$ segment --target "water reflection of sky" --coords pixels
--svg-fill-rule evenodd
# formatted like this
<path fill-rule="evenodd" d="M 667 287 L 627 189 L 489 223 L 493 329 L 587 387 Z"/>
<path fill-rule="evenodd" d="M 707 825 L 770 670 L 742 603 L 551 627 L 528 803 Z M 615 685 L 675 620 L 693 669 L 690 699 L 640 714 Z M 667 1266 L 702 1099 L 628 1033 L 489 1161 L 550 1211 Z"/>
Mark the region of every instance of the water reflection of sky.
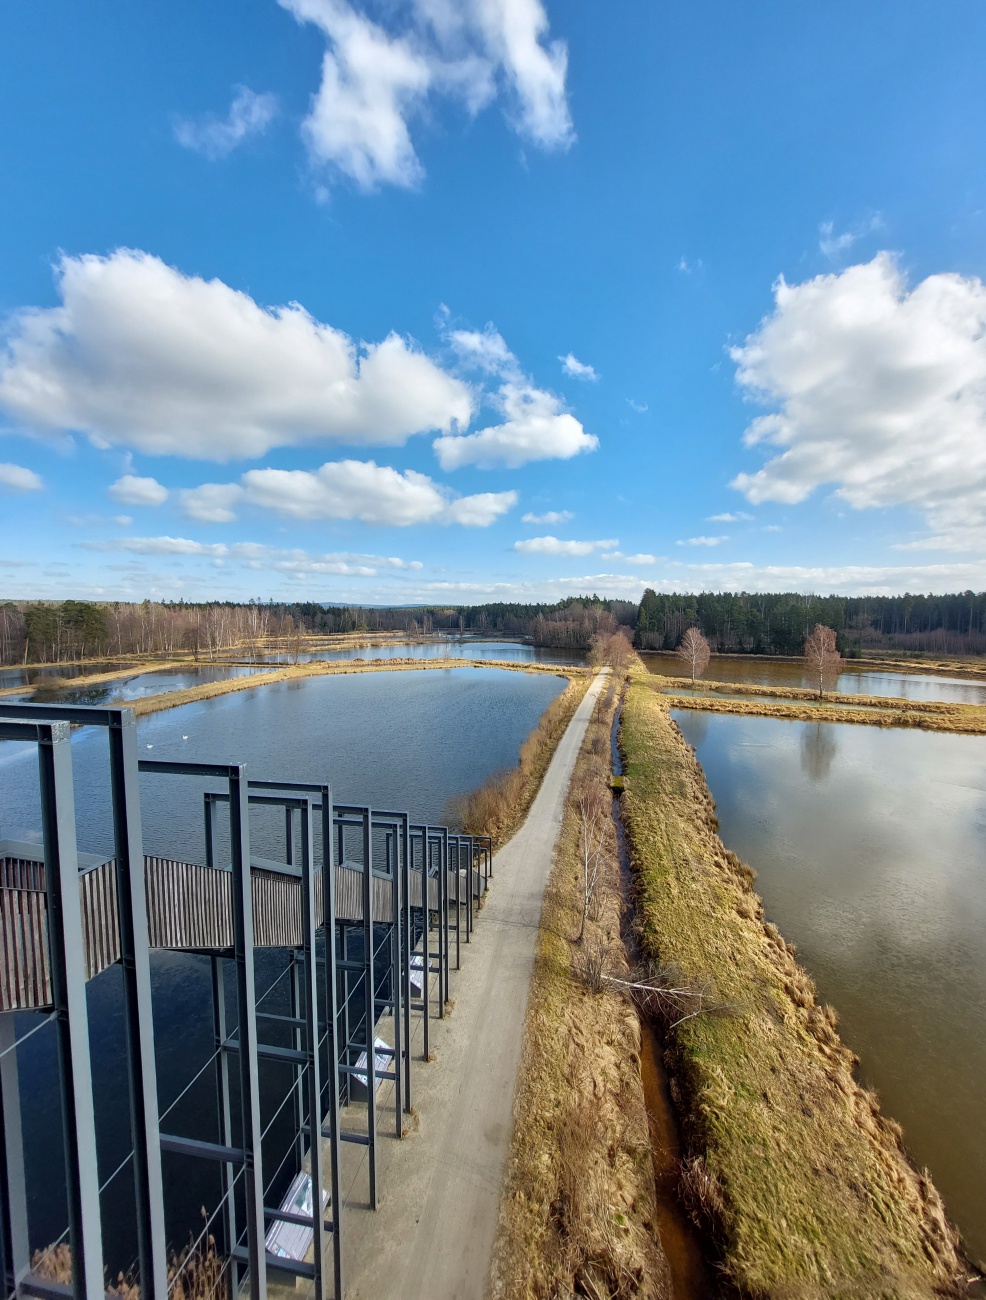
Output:
<path fill-rule="evenodd" d="M 560 676 L 466 667 L 440 671 L 344 675 L 294 680 L 153 714 L 137 722 L 140 757 L 247 763 L 249 777 L 331 782 L 336 799 L 410 812 L 413 818 L 441 822 L 450 796 L 478 785 L 498 769 L 515 763 L 522 743 L 549 702 L 565 687 Z M 165 1105 L 214 1052 L 207 960 L 190 954 L 153 953 L 152 972 L 159 1087 Z M 55 1239 L 65 1225 L 53 1038 L 46 1031 L 30 1039 L 23 1052 L 24 1120 L 33 1246 Z M 87 986 L 96 1088 L 100 1170 L 105 1175 L 119 1163 L 127 1149 L 123 1022 L 118 970 L 112 967 Z M 202 790 L 220 788 L 220 782 L 146 775 L 141 778 L 145 850 L 203 861 Z M 101 853 L 110 850 L 106 737 L 92 727 L 73 731 L 72 752 L 80 850 Z M 39 820 L 36 749 L 0 741 L 0 838 L 37 838 Z M 171 1242 L 182 1243 L 199 1223 L 199 1206 L 215 1204 L 214 1171 L 207 1163 L 169 1160 L 165 1166 Z M 104 1225 L 112 1267 L 126 1267 L 135 1253 L 127 1229 L 132 1190 L 122 1174 L 103 1198 Z M 208 1073 L 169 1122 L 173 1131 L 215 1141 L 215 1086 Z M 255 809 L 251 811 L 251 845 L 262 855 L 281 857 L 283 811 Z M 258 957 L 258 980 L 263 988 L 276 964 L 272 953 Z M 270 1140 L 275 1150 L 279 1131 L 275 1125 Z M 283 1154 L 277 1149 L 267 1174 Z"/>
<path fill-rule="evenodd" d="M 929 700 L 952 703 L 986 704 L 986 683 L 932 674 L 875 671 L 846 660 L 836 680 L 826 682 L 826 690 L 836 689 L 847 694 L 863 694 L 919 700 Z M 770 686 L 817 689 L 817 676 L 813 679 L 803 663 L 795 661 L 772 660 L 756 656 L 741 657 L 713 655 L 704 675 L 708 680 Z M 650 672 L 671 675 L 686 675 L 683 665 L 673 657 L 647 655 L 643 659 Z"/>
<path fill-rule="evenodd" d="M 907 1140 L 919 1163 L 929 1165 L 952 1213 L 980 1256 L 986 1256 L 986 1115 L 982 1103 L 982 1079 L 986 1077 L 986 740 L 976 737 L 684 712 L 674 714 L 687 740 L 695 746 L 717 804 L 722 839 L 755 868 L 766 909 L 818 982 L 821 998 L 839 1009 L 845 1038 L 862 1057 L 864 1075 L 881 1093 L 887 1110 L 904 1124 Z"/>

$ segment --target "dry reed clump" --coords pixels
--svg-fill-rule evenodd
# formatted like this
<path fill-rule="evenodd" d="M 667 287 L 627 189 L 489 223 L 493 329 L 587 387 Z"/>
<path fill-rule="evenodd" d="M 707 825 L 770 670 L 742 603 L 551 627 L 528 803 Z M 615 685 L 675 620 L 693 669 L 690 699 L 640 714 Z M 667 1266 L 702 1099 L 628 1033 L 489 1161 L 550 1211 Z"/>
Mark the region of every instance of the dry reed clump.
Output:
<path fill-rule="evenodd" d="M 533 730 L 521 747 L 517 766 L 493 775 L 483 786 L 450 802 L 448 813 L 450 823 L 458 826 L 467 834 L 490 836 L 496 846 L 500 845 L 514 832 L 523 820 L 535 796 L 559 741 L 589 686 L 588 676 L 569 681 L 565 690 L 550 703 Z"/>
<path fill-rule="evenodd" d="M 580 942 L 583 876 L 577 794 L 593 781 L 610 800 L 608 731 L 617 702 L 613 688 L 599 702 L 583 746 L 567 803 L 554 866 L 545 899 L 527 1016 L 511 1149 L 502 1197 L 492 1275 L 492 1294 L 498 1300 L 572 1300 L 575 1296 L 606 1300 L 668 1300 L 670 1289 L 666 1264 L 656 1239 L 653 1171 L 640 1070 L 640 1026 L 631 1002 L 607 986 L 604 976 L 616 970 L 626 974 L 620 928 L 622 900 L 615 826 L 609 816 L 595 895 Z"/>
<path fill-rule="evenodd" d="M 169 1300 L 208 1300 L 225 1294 L 227 1287 L 226 1269 L 228 1262 L 217 1253 L 215 1239 L 210 1235 L 203 1241 L 192 1243 L 181 1252 L 172 1254 L 168 1266 Z M 32 1259 L 32 1271 L 41 1279 L 71 1286 L 73 1273 L 71 1250 L 66 1242 L 35 1253 Z M 108 1300 L 140 1300 L 141 1291 L 139 1286 L 120 1273 L 115 1284 L 108 1287 L 105 1293 Z"/>
<path fill-rule="evenodd" d="M 668 1029 L 666 1059 L 680 1112 L 688 1159 L 682 1169 L 682 1193 L 693 1212 L 711 1223 L 726 1278 L 743 1294 L 765 1299 L 865 1296 L 873 1300 L 962 1294 L 962 1265 L 957 1240 L 930 1180 L 909 1163 L 898 1126 L 882 1117 L 877 1100 L 853 1078 L 857 1060 L 839 1039 L 834 1011 L 817 1004 L 814 984 L 776 928 L 765 921 L 748 869 L 720 843 L 705 776 L 669 715 L 668 702 L 634 677 L 624 706 L 621 742 L 627 776 L 623 807 L 634 877 L 636 920 L 642 953 L 691 984 L 711 983 L 730 1015 L 696 1015 Z"/>

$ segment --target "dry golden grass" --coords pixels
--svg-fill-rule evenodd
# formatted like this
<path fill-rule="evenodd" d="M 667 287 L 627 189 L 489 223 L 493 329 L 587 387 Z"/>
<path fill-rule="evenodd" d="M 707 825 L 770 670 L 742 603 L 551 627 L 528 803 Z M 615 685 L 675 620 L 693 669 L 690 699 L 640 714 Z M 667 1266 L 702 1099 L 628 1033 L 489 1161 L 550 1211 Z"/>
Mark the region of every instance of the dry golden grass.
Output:
<path fill-rule="evenodd" d="M 670 1295 L 666 1264 L 656 1240 L 653 1172 L 640 1067 L 640 1025 L 631 1003 L 586 977 L 587 968 L 626 969 L 620 933 L 621 893 L 615 829 L 607 815 L 601 874 L 582 943 L 574 942 L 582 921 L 577 793 L 589 786 L 609 805 L 609 730 L 616 701 L 612 686 L 598 704 L 577 764 L 543 911 L 525 1029 L 525 1042 L 514 1114 L 515 1126 L 501 1206 L 493 1266 L 493 1294 L 498 1300 L 585 1297 L 663 1300 Z"/>
<path fill-rule="evenodd" d="M 581 674 L 569 681 L 565 690 L 551 702 L 521 748 L 517 766 L 494 775 L 478 789 L 451 801 L 448 812 L 449 821 L 469 834 L 490 836 L 495 846 L 502 844 L 520 826 L 532 803 L 559 741 L 589 686 L 590 678 L 582 669 L 564 670 Z"/>
<path fill-rule="evenodd" d="M 210 1235 L 205 1241 L 195 1246 L 190 1246 L 180 1253 L 171 1255 L 168 1264 L 169 1300 L 210 1300 L 214 1297 L 225 1297 L 229 1286 L 226 1272 L 227 1262 L 217 1254 L 214 1238 Z M 72 1284 L 72 1258 L 69 1244 L 63 1244 L 36 1252 L 32 1260 L 32 1269 L 36 1275 L 47 1281 L 68 1285 Z M 106 1289 L 107 1300 L 139 1300 L 141 1293 L 139 1285 L 120 1274 L 115 1283 Z"/>
<path fill-rule="evenodd" d="M 834 722 L 887 727 L 905 727 L 965 734 L 986 734 L 986 706 L 874 696 L 825 693 L 820 700 L 817 692 L 791 687 L 775 687 L 713 681 L 699 682 L 703 695 L 674 693 L 678 679 L 649 673 L 640 684 L 661 693 L 670 708 L 820 722 Z M 769 698 L 750 700 L 717 698 L 720 692 Z"/>
<path fill-rule="evenodd" d="M 734 1008 L 730 1016 L 696 1016 L 669 1033 L 668 1063 L 684 1124 L 691 1196 L 716 1237 L 727 1278 L 745 1295 L 757 1297 L 819 1297 L 913 1298 L 962 1293 L 959 1245 L 930 1178 L 910 1165 L 898 1126 L 882 1117 L 877 1099 L 854 1081 L 855 1059 L 837 1037 L 835 1012 L 817 1004 L 814 985 L 776 929 L 764 921 L 762 904 L 752 889 L 752 873 L 719 841 L 713 805 L 700 766 L 669 716 L 668 699 L 650 688 L 641 671 L 633 675 L 623 713 L 621 742 L 625 763 L 624 815 L 633 867 L 639 941 L 645 954 L 696 984 L 712 987 L 719 1002 Z"/>

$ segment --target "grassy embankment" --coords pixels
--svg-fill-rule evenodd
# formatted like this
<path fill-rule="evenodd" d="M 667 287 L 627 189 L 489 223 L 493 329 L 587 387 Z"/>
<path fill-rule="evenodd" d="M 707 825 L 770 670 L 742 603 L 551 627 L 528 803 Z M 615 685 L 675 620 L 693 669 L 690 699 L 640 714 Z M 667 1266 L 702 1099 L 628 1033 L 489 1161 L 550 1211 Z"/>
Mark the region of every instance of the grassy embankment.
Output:
<path fill-rule="evenodd" d="M 664 1260 L 655 1238 L 654 1180 L 640 1067 L 640 1028 L 634 1005 L 614 991 L 588 992 L 578 969 L 582 955 L 604 949 L 609 970 L 627 970 L 619 931 L 622 900 L 616 832 L 610 814 L 610 728 L 618 697 L 613 684 L 600 697 L 575 769 L 554 864 L 545 897 L 525 1027 L 525 1040 L 514 1112 L 514 1131 L 502 1199 L 493 1267 L 493 1293 L 497 1300 L 573 1296 L 663 1299 L 671 1294 Z M 582 943 L 577 942 L 582 914 L 582 875 L 578 797 L 603 810 L 601 870 Z"/>
<path fill-rule="evenodd" d="M 682 679 L 642 673 L 639 678 L 643 685 L 661 694 L 670 708 L 820 722 L 851 723 L 884 727 L 906 727 L 974 735 L 986 734 L 986 706 L 827 692 L 820 699 L 817 692 L 801 688 L 699 680 L 695 686 L 702 694 L 679 694 L 674 689 L 683 685 Z M 719 693 L 765 697 L 749 700 L 716 698 Z"/>
<path fill-rule="evenodd" d="M 505 842 L 522 823 L 535 797 L 559 742 L 589 686 L 592 677 L 588 670 L 579 668 L 535 668 L 569 676 L 568 686 L 549 705 L 521 748 L 518 762 L 514 767 L 494 774 L 481 788 L 451 800 L 448 814 L 450 822 L 469 834 L 490 836 L 495 848 Z M 507 663 L 497 663 L 498 667 L 508 667 Z"/>
<path fill-rule="evenodd" d="M 713 803 L 698 761 L 669 716 L 669 697 L 658 694 L 639 669 L 632 676 L 620 730 L 626 777 L 624 815 L 633 869 L 637 923 L 642 951 L 680 982 L 708 989 L 721 1013 L 696 1015 L 668 1031 L 666 1052 L 688 1152 L 684 1182 L 718 1246 L 725 1275 L 743 1295 L 757 1297 L 823 1297 L 912 1298 L 961 1293 L 962 1266 L 956 1238 L 928 1175 L 912 1168 L 897 1125 L 881 1115 L 877 1099 L 854 1081 L 855 1058 L 837 1037 L 835 1012 L 817 1004 L 815 986 L 775 928 L 764 920 L 763 907 L 752 887 L 753 873 L 719 841 Z"/>

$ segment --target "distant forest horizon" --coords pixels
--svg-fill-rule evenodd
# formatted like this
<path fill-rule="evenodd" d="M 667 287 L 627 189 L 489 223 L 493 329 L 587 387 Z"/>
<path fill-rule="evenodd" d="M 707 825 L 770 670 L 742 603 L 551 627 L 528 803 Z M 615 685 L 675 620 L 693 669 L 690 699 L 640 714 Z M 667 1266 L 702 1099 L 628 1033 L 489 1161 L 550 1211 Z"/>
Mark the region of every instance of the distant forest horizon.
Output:
<path fill-rule="evenodd" d="M 818 623 L 837 632 L 839 651 L 848 658 L 881 651 L 970 655 L 986 654 L 986 593 L 966 592 L 942 595 L 820 596 L 809 593 L 658 593 L 648 587 L 639 603 L 590 595 L 548 603 L 381 607 L 274 601 L 151 602 L 25 601 L 0 603 L 0 663 L 72 663 L 84 658 L 187 654 L 210 660 L 246 648 L 258 651 L 274 640 L 288 653 L 306 636 L 395 632 L 415 636 L 435 634 L 526 637 L 543 646 L 587 651 L 594 636 L 624 628 L 638 650 L 675 650 L 688 627 L 699 628 L 715 653 L 801 655 L 806 634 Z"/>

